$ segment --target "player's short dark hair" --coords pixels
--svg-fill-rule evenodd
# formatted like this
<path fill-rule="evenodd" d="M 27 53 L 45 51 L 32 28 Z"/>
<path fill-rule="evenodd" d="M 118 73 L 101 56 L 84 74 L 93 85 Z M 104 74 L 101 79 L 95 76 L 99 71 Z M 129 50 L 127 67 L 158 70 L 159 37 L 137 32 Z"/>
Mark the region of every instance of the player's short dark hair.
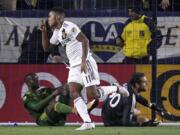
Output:
<path fill-rule="evenodd" d="M 127 7 L 129 8 L 127 9 L 132 9 L 135 13 L 140 14 L 141 14 L 143 9 L 142 8 L 143 5 L 142 4 L 141 0 L 131 0 L 133 1 L 129 2 Z"/>
<path fill-rule="evenodd" d="M 49 11 L 54 11 L 56 13 L 61 14 L 65 14 L 65 10 L 63 8 L 59 7 L 54 7 Z"/>
<path fill-rule="evenodd" d="M 133 74 L 129 82 L 130 82 L 131 85 L 135 86 L 136 83 L 140 84 L 139 83 L 141 82 L 141 78 L 145 76 L 145 74 L 143 73 L 137 72 Z"/>
<path fill-rule="evenodd" d="M 37 74 L 33 73 L 29 73 L 25 75 L 24 78 L 24 82 L 26 82 L 29 76 L 30 77 L 31 77 Z"/>

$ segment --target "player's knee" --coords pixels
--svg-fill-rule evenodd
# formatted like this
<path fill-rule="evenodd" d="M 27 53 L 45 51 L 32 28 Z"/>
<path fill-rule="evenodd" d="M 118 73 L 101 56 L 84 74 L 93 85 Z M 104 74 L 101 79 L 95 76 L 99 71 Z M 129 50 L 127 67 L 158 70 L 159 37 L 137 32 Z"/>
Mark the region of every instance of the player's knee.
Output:
<path fill-rule="evenodd" d="M 79 94 L 82 88 L 83 87 L 79 84 L 73 83 L 69 83 L 70 97 L 73 99 L 75 99 L 79 97 L 81 95 Z"/>
<path fill-rule="evenodd" d="M 70 93 L 70 97 L 73 99 L 75 99 L 79 97 L 80 96 L 78 92 L 73 91 L 73 92 Z"/>
<path fill-rule="evenodd" d="M 87 96 L 89 97 L 97 100 L 99 99 L 99 95 L 96 93 L 91 93 L 92 94 Z"/>
<path fill-rule="evenodd" d="M 87 96 L 90 98 L 99 99 L 100 97 L 100 96 L 96 89 L 96 86 L 90 86 L 86 88 L 87 92 Z"/>

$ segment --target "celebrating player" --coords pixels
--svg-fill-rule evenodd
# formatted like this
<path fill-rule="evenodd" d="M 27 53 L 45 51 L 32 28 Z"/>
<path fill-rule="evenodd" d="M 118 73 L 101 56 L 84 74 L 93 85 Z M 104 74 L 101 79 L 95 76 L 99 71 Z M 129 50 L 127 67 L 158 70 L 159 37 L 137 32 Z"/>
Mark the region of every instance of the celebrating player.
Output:
<path fill-rule="evenodd" d="M 97 65 L 94 59 L 91 55 L 89 47 L 89 41 L 86 37 L 81 31 L 78 27 L 78 26 L 73 23 L 69 21 L 64 21 L 65 14 L 63 9 L 59 8 L 53 8 L 49 13 L 48 24 L 49 22 L 50 27 L 54 29 L 53 35 L 50 40 L 50 44 L 47 37 L 47 35 L 46 28 L 43 21 L 41 21 L 40 28 L 42 32 L 42 44 L 45 52 L 46 51 L 50 51 L 53 47 L 53 46 L 61 44 L 65 49 L 66 50 L 66 54 L 69 60 L 70 68 L 69 67 L 68 83 L 70 91 L 71 98 L 74 100 L 74 105 L 78 112 L 84 123 L 83 124 L 80 128 L 77 128 L 77 130 L 82 130 L 91 129 L 95 128 L 95 126 L 93 122 L 92 122 L 87 110 L 87 107 L 80 95 L 80 92 L 83 87 L 86 87 L 87 92 L 87 96 L 90 97 L 95 98 L 98 102 L 98 98 L 103 97 L 103 96 L 113 92 L 118 91 L 127 95 L 129 94 L 125 88 L 118 85 L 114 86 L 108 86 L 100 87 L 101 90 L 98 93 L 97 89 L 99 89 L 95 86 L 100 84 L 98 70 Z"/>

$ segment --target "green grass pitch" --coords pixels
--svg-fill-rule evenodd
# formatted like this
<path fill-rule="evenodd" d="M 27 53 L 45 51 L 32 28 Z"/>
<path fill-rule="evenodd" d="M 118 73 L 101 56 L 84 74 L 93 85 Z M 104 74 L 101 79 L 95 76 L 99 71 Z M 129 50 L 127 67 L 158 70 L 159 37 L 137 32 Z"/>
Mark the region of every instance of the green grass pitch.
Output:
<path fill-rule="evenodd" d="M 93 130 L 81 131 L 77 131 L 73 130 L 78 127 L 77 126 L 73 126 L 55 127 L 47 127 L 29 126 L 14 126 L 16 127 L 10 126 L 1 126 L 0 129 L 0 135 L 179 135 L 180 133 L 180 127 L 176 126 L 155 127 L 104 127 L 100 126 L 96 127 L 97 128 Z"/>

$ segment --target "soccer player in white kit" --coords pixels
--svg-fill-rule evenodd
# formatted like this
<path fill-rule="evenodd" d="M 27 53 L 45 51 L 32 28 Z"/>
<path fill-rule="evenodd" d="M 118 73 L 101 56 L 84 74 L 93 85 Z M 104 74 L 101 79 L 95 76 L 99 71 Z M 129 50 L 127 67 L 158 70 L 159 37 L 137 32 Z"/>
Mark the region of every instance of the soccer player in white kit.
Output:
<path fill-rule="evenodd" d="M 87 97 L 91 97 L 98 100 L 98 98 L 102 97 L 118 90 L 119 92 L 128 96 L 129 93 L 122 87 L 118 85 L 119 86 L 102 86 L 98 88 L 99 87 L 95 87 L 100 84 L 99 76 L 98 71 L 97 65 L 94 59 L 91 55 L 89 47 L 89 41 L 87 38 L 81 31 L 77 25 L 69 21 L 64 21 L 64 18 L 65 14 L 63 9 L 59 8 L 54 8 L 49 12 L 48 23 L 50 26 L 54 31 L 49 43 L 47 36 L 47 33 L 45 25 L 43 21 L 41 21 L 40 28 L 42 32 L 42 44 L 44 51 L 49 51 L 55 45 L 61 44 L 65 49 L 66 50 L 66 54 L 69 60 L 70 67 L 69 70 L 68 79 L 68 83 L 70 91 L 71 99 L 73 99 L 74 103 L 79 115 L 82 119 L 84 123 L 83 123 L 81 127 L 76 129 L 77 130 L 81 130 L 94 129 L 96 125 L 92 122 L 87 110 L 87 106 L 82 98 L 81 99 L 80 92 L 84 86 L 85 87 L 87 92 Z"/>

